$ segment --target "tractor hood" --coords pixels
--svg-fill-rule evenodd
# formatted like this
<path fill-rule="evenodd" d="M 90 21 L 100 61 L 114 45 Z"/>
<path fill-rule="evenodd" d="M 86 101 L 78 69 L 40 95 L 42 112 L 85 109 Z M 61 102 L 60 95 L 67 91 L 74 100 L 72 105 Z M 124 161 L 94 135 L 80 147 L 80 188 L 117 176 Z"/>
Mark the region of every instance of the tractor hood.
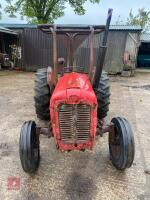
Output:
<path fill-rule="evenodd" d="M 97 99 L 93 90 L 91 83 L 87 74 L 82 74 L 74 72 L 70 73 L 67 73 L 59 79 L 52 96 L 51 99 L 51 106 L 55 102 L 57 102 L 57 104 L 62 103 L 72 104 L 73 103 L 77 104 L 78 103 L 85 103 L 85 102 L 92 105 L 94 104 L 97 105 Z"/>

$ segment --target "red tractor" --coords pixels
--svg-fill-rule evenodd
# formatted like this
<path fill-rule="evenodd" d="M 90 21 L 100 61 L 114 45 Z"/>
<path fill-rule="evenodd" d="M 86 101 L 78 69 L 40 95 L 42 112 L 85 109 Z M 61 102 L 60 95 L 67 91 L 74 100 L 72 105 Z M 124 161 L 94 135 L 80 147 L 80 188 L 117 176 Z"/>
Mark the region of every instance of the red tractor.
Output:
<path fill-rule="evenodd" d="M 106 117 L 109 109 L 109 100 L 110 94 L 107 74 L 102 70 L 106 52 L 107 39 L 112 13 L 112 9 L 109 9 L 106 26 L 79 26 L 43 25 L 39 25 L 39 29 L 46 33 L 52 34 L 53 44 L 53 67 L 39 69 L 36 74 L 35 87 L 35 106 L 37 117 L 43 120 L 48 120 L 49 122 L 47 127 L 38 127 L 34 121 L 28 121 L 23 124 L 20 135 L 20 157 L 22 166 L 24 171 L 30 173 L 34 173 L 38 168 L 40 159 L 39 136 L 40 134 L 44 134 L 50 137 L 54 137 L 57 149 L 64 151 L 79 150 L 83 151 L 87 149 L 92 150 L 96 139 L 97 134 L 101 136 L 105 133 L 109 133 L 109 147 L 110 157 L 113 164 L 117 169 L 122 170 L 131 166 L 134 158 L 134 139 L 132 129 L 129 123 L 126 119 L 120 117 L 116 117 L 111 120 L 110 124 L 105 124 L 104 118 Z M 90 63 L 88 68 L 76 65 L 74 60 L 75 52 L 79 46 L 83 46 L 88 41 L 89 47 L 89 56 Z M 67 66 L 65 66 L 65 60 L 62 56 L 58 58 L 57 51 L 58 46 L 56 33 L 60 36 L 65 35 L 67 38 L 67 42 L 61 41 L 68 44 L 67 49 L 68 51 Z M 98 44 L 98 55 L 96 67 L 94 69 L 94 36 L 103 32 L 102 45 Z M 81 52 L 79 50 L 79 58 L 84 60 L 84 56 L 81 56 Z"/>

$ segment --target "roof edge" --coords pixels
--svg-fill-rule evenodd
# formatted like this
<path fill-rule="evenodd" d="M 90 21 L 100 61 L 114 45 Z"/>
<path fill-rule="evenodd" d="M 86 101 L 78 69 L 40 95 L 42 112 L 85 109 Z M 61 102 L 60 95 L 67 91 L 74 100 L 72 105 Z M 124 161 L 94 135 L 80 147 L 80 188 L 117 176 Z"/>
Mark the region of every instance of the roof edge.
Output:
<path fill-rule="evenodd" d="M 128 30 L 133 31 L 142 31 L 142 30 L 141 26 L 137 26 L 125 25 L 110 25 L 110 30 L 119 30 L 117 31 L 121 30 L 128 31 Z M 1 26 L 5 28 L 14 29 L 18 29 L 33 28 L 37 28 L 37 25 L 35 24 L 10 24 L 0 23 L 0 27 Z M 63 25 L 70 26 L 74 26 L 77 24 L 65 24 Z M 83 25 L 78 24 L 78 25 L 82 26 Z M 85 26 L 84 23 L 83 26 Z"/>
<path fill-rule="evenodd" d="M 0 32 L 14 35 L 18 35 L 19 33 L 7 28 L 5 28 L 1 26 L 0 27 Z"/>

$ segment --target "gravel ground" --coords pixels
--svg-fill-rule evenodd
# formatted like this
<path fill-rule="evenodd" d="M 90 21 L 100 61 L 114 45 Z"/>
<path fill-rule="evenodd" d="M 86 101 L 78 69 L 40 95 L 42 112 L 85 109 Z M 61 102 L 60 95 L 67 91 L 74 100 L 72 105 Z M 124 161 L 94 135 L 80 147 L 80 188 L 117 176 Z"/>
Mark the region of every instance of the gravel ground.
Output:
<path fill-rule="evenodd" d="M 109 158 L 108 145 L 108 139 L 107 134 L 103 137 L 97 139 L 96 144 L 93 151 L 80 152 L 76 151 L 68 153 L 62 153 L 56 149 L 53 139 L 48 139 L 43 136 L 40 139 L 41 153 L 41 161 L 39 169 L 34 176 L 30 176 L 22 171 L 18 151 L 18 142 L 20 130 L 22 123 L 26 120 L 37 120 L 34 109 L 34 103 L 33 99 L 34 93 L 33 89 L 34 85 L 34 73 L 12 72 L 0 72 L 0 185 L 0 200 L 81 200 L 136 200 L 150 200 L 150 123 L 150 73 L 137 73 L 136 77 L 126 78 L 115 76 L 110 77 L 111 91 L 112 95 L 109 115 L 108 120 L 115 116 L 123 116 L 129 119 L 133 127 L 135 137 L 136 149 L 135 159 L 132 167 L 123 172 L 118 171 L 113 167 Z M 13 176 L 18 184 L 12 188 L 12 180 Z"/>

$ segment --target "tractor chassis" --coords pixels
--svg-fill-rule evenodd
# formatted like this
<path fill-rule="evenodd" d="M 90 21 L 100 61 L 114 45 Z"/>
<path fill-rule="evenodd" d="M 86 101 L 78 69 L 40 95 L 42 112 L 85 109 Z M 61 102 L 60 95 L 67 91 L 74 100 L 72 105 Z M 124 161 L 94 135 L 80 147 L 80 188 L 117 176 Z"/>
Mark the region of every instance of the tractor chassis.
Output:
<path fill-rule="evenodd" d="M 105 123 L 101 121 L 101 122 L 98 123 L 96 135 L 101 137 L 106 133 L 110 133 L 112 135 L 112 139 L 115 132 L 114 129 L 114 124 L 112 122 L 108 124 L 103 124 Z M 47 127 L 43 127 L 37 126 L 36 129 L 36 134 L 37 136 L 42 135 L 44 135 L 48 137 L 49 138 L 53 137 L 51 123 L 49 123 Z"/>
<path fill-rule="evenodd" d="M 53 137 L 52 136 L 52 130 L 51 123 L 49 123 L 47 127 L 43 127 L 37 126 L 36 129 L 36 135 L 40 136 L 38 135 L 41 135 L 39 134 L 47 136 L 49 138 Z"/>

